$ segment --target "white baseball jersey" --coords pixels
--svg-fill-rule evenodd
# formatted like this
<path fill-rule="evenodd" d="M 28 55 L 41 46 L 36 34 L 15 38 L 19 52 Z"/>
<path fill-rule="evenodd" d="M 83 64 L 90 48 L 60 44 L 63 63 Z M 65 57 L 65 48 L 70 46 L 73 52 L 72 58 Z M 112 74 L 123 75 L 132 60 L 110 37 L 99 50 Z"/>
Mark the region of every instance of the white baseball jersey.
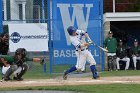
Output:
<path fill-rule="evenodd" d="M 76 31 L 77 35 L 75 36 L 70 36 L 71 43 L 75 46 L 76 51 L 77 61 L 76 67 L 79 71 L 80 70 L 83 68 L 83 65 L 84 67 L 87 60 L 90 64 L 91 65 L 96 65 L 96 63 L 92 55 L 88 50 L 87 47 L 80 48 L 81 44 L 85 43 L 86 41 L 85 33 L 87 33 L 82 30 L 78 30 Z"/>

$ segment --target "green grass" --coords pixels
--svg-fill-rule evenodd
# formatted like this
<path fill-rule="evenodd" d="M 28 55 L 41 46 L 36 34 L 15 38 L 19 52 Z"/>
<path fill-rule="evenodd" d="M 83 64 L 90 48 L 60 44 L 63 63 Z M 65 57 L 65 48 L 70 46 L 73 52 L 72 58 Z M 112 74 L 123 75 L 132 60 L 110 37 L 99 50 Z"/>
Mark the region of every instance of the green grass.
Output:
<path fill-rule="evenodd" d="M 122 70 L 123 71 L 110 71 L 112 72 L 108 71 L 104 71 L 99 73 L 99 74 L 101 77 L 105 77 L 120 76 L 140 76 L 140 70 L 130 70 L 126 71 Z M 33 70 L 32 71 L 28 71 L 24 76 L 25 79 L 44 79 L 48 78 L 46 79 L 50 78 L 54 78 L 58 76 L 62 76 L 62 74 L 58 73 L 55 74 L 43 73 L 43 71 L 39 71 Z M 90 75 L 86 77 L 91 77 L 91 75 Z"/>
<path fill-rule="evenodd" d="M 124 71 L 126 70 L 122 70 L 120 71 L 104 71 L 100 73 L 101 78 L 102 77 L 111 76 L 140 76 L 140 70 L 130 70 Z"/>
<path fill-rule="evenodd" d="M 50 71 L 49 68 L 50 70 L 49 65 L 50 65 L 48 61 L 46 65 L 47 69 L 47 73 L 44 73 L 43 70 L 43 66 L 37 63 L 33 63 L 33 62 L 29 64 L 30 66 L 29 72 L 28 70 L 27 72 L 23 77 L 26 79 L 43 79 L 50 78 L 54 78 L 58 76 L 62 76 L 64 70 L 65 70 L 71 67 L 71 65 L 54 65 L 53 67 L 53 71 L 54 73 L 53 74 L 49 74 Z M 102 77 L 111 76 L 140 76 L 140 70 L 128 70 L 126 71 L 123 70 L 119 71 L 104 71 L 100 73 L 101 78 Z"/>
<path fill-rule="evenodd" d="M 74 91 L 76 93 L 78 92 L 79 93 L 79 92 L 84 93 L 139 93 L 140 89 L 139 87 L 140 85 L 138 84 L 103 84 L 99 85 L 88 85 L 72 86 L 48 86 L 44 87 L 46 86 L 42 87 L 32 87 L 16 88 L 8 88 L 8 90 L 50 90 L 65 91 Z M 7 89 L 3 89 L 1 90 L 5 90 Z"/>
<path fill-rule="evenodd" d="M 71 67 L 69 66 L 71 65 L 54 65 L 53 68 L 53 72 L 51 75 L 50 72 L 49 63 L 46 64 L 47 70 L 46 74 L 45 72 L 44 74 L 43 67 L 43 66 L 39 64 L 31 64 L 33 65 L 31 69 L 32 70 L 27 71 L 27 73 L 23 76 L 27 79 L 40 79 L 51 78 L 62 75 L 64 71 L 65 70 Z"/>
<path fill-rule="evenodd" d="M 140 84 L 103 84 L 99 85 L 88 85 L 66 86 L 53 86 L 49 87 L 51 86 L 37 87 L 31 87 L 15 88 L 0 88 L 0 90 L 52 90 L 69 91 L 73 91 L 77 93 L 77 92 L 88 93 L 139 93 L 140 89 L 140 87 L 139 89 Z M 41 65 L 39 64 L 34 64 L 31 70 L 30 70 L 24 75 L 24 79 L 39 79 L 54 78 L 58 76 L 62 76 L 62 74 L 48 74 L 49 70 L 47 70 L 47 73 L 43 73 L 43 70 Z M 100 73 L 100 76 L 103 77 L 121 76 L 140 76 L 140 70 L 128 70 L 126 71 L 123 70 L 119 71 L 104 71 Z M 55 66 L 56 70 L 62 70 L 66 68 L 68 68 L 68 66 L 62 65 L 60 66 Z M 50 64 L 47 64 L 47 68 L 48 66 Z"/>
<path fill-rule="evenodd" d="M 27 63 L 28 63 L 30 68 L 27 72 L 23 77 L 26 79 L 42 79 L 51 78 L 55 78 L 57 76 L 63 75 L 62 74 L 64 71 L 65 70 L 71 67 L 71 65 L 53 65 L 52 69 L 53 67 L 53 72 L 54 73 L 50 74 L 50 66 L 49 62 L 46 63 L 46 67 L 47 71 L 45 74 L 43 70 L 43 65 L 41 65 L 41 64 L 28 61 Z M 0 78 L 1 76 L 1 68 L 0 70 Z"/>
<path fill-rule="evenodd" d="M 140 84 L 106 84 L 108 85 L 104 84 L 100 84 L 102 85 L 87 85 L 71 86 L 54 86 L 48 87 L 50 86 L 38 87 L 31 87 L 15 88 L 0 88 L 0 90 L 55 90 L 66 91 L 70 91 L 86 93 L 119 93 L 117 92 L 122 93 L 139 93 L 140 89 L 140 87 L 139 89 Z M 53 74 L 49 74 L 49 63 L 47 63 L 47 73 L 44 73 L 43 70 L 43 66 L 37 63 L 33 63 L 32 65 L 31 63 L 31 69 L 24 75 L 24 79 L 41 79 L 52 78 L 56 78 L 57 76 L 61 76 L 63 75 L 59 73 Z M 100 76 L 103 77 L 121 76 L 140 76 L 140 70 L 128 70 L 126 71 L 123 70 L 119 71 L 106 71 L 100 72 Z M 57 65 L 53 66 L 54 72 L 59 72 L 63 73 L 64 70 L 69 68 L 71 66 L 65 65 L 60 65 L 56 66 Z M 86 77 L 92 77 L 90 76 L 92 75 L 88 76 Z"/>

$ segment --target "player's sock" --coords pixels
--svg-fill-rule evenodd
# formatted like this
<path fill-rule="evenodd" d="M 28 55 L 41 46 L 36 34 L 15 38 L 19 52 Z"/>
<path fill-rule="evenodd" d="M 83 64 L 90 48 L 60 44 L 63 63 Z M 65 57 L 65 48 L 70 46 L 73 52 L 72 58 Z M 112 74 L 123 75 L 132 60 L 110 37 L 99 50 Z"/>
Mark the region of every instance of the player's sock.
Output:
<path fill-rule="evenodd" d="M 93 66 L 90 66 L 91 71 L 93 75 L 93 77 L 95 80 L 98 76 L 95 65 L 91 65 Z"/>
<path fill-rule="evenodd" d="M 72 72 L 78 69 L 74 66 L 72 67 L 66 71 L 67 74 Z"/>

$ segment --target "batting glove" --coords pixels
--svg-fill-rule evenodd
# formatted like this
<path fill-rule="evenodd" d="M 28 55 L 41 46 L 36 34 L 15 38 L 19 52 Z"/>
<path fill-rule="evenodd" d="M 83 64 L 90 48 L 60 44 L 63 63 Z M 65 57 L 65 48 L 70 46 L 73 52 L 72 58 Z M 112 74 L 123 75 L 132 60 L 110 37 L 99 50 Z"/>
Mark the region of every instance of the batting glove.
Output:
<path fill-rule="evenodd" d="M 95 44 L 93 42 L 93 41 L 88 40 L 88 44 L 91 45 Z"/>

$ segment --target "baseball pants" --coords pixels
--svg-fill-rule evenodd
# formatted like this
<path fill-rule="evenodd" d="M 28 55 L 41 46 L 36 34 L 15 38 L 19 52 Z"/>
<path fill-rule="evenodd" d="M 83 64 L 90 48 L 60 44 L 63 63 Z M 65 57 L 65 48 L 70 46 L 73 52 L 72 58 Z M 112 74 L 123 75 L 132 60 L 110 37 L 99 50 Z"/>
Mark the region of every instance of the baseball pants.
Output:
<path fill-rule="evenodd" d="M 125 61 L 126 63 L 125 71 L 126 70 L 129 68 L 130 61 L 130 58 L 126 57 L 125 57 L 122 59 L 121 60 L 118 56 L 116 60 L 117 66 L 118 71 L 120 68 L 119 61 Z"/>

